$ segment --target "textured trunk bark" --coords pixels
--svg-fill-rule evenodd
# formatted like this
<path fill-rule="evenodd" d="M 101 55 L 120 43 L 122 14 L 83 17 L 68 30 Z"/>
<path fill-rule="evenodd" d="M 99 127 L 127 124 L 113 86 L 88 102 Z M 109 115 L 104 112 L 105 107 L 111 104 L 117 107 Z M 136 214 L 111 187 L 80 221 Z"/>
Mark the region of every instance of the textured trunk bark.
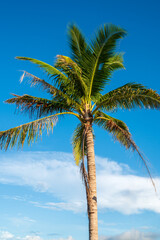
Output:
<path fill-rule="evenodd" d="M 88 124 L 86 136 L 87 152 L 87 164 L 88 172 L 89 184 L 89 188 L 90 196 L 88 200 L 89 214 L 89 240 L 98 240 L 98 226 L 97 207 L 97 197 L 96 178 L 96 168 L 95 163 L 94 144 L 93 137 L 92 128 L 91 124 Z"/>

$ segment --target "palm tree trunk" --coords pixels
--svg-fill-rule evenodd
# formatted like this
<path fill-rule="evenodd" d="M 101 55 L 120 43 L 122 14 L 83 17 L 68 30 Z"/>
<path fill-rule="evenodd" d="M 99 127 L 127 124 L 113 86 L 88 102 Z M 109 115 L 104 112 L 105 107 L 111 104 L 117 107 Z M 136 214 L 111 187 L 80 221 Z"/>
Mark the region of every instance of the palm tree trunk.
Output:
<path fill-rule="evenodd" d="M 86 136 L 87 152 L 87 166 L 88 170 L 89 186 L 89 191 L 88 206 L 89 224 L 89 240 L 98 240 L 98 226 L 97 207 L 97 197 L 96 178 L 96 169 L 95 162 L 94 145 L 92 129 L 91 123 L 90 123 L 87 128 Z"/>

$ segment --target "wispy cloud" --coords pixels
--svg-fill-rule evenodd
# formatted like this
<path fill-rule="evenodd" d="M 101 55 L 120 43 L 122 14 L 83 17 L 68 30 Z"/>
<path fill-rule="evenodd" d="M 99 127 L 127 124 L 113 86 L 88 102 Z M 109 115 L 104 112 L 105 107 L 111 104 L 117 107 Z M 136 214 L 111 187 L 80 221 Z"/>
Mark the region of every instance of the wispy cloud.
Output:
<path fill-rule="evenodd" d="M 31 225 L 37 221 L 33 219 L 25 216 L 23 216 L 20 214 L 17 215 L 19 216 L 9 217 L 8 216 L 8 221 L 12 223 L 13 226 L 17 227 L 21 227 Z"/>
<path fill-rule="evenodd" d="M 30 235 L 26 236 L 23 238 L 17 237 L 17 240 L 44 240 L 39 236 L 28 236 Z"/>
<path fill-rule="evenodd" d="M 79 169 L 75 164 L 72 155 L 73 154 L 52 152 L 20 152 L 22 153 L 6 154 L 1 154 L 0 169 L 0 183 L 5 184 L 10 184 L 26 186 L 30 186 L 36 190 L 34 191 L 48 192 L 54 195 L 60 201 L 56 202 L 29 202 L 36 206 L 55 210 L 70 210 L 75 212 L 86 211 L 86 203 L 84 187 L 82 183 Z M 155 193 L 149 178 L 145 177 L 136 176 L 134 172 L 130 169 L 128 165 L 119 164 L 106 158 L 96 157 L 97 173 L 98 205 L 100 210 L 109 209 L 118 211 L 125 214 L 129 214 L 138 213 L 144 210 L 148 210 L 160 213 L 160 201 Z M 160 181 L 159 178 L 155 179 L 157 186 L 160 185 Z M 16 196 L 15 200 L 26 200 L 17 196 Z"/>
<path fill-rule="evenodd" d="M 53 239 L 51 240 L 74 240 L 72 236 L 70 236 L 66 238 Z"/>
<path fill-rule="evenodd" d="M 0 240 L 44 240 L 44 238 L 43 238 L 38 235 L 27 235 L 23 237 L 21 236 L 16 236 L 11 233 L 7 231 L 0 231 Z M 67 238 L 55 238 L 50 240 L 74 240 L 72 236 L 68 236 Z"/>
<path fill-rule="evenodd" d="M 45 240 L 39 236 L 27 236 L 23 238 L 17 238 L 17 240 Z M 75 240 L 71 237 L 73 236 L 69 236 L 66 238 L 60 238 L 56 239 L 58 238 L 54 239 L 50 239 L 53 240 Z"/>
<path fill-rule="evenodd" d="M 143 232 L 136 230 L 131 230 L 129 231 L 128 231 L 119 235 L 108 237 L 104 236 L 100 236 L 99 239 L 100 240 L 158 240 L 160 238 L 160 234 L 158 234 L 151 232 Z"/>
<path fill-rule="evenodd" d="M 10 199 L 18 201 L 26 201 L 26 199 L 24 197 L 15 195 L 9 196 L 11 195 L 0 195 L 0 197 L 6 199 Z"/>
<path fill-rule="evenodd" d="M 70 202 L 53 202 L 43 203 L 30 201 L 30 203 L 37 207 L 44 208 L 52 210 L 64 210 L 71 211 L 75 212 L 75 213 L 84 211 L 85 209 L 85 201 L 73 202 L 75 201 L 70 200 Z"/>
<path fill-rule="evenodd" d="M 13 239 L 14 235 L 7 231 L 0 231 L 0 240 L 9 240 Z"/>

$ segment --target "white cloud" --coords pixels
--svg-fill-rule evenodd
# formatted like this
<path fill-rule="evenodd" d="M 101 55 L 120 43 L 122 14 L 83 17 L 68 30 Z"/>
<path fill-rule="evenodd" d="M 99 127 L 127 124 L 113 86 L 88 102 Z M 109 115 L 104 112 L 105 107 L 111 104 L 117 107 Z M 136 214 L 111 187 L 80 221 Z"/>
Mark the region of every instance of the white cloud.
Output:
<path fill-rule="evenodd" d="M 37 191 L 48 192 L 54 194 L 59 200 L 59 202 L 51 202 L 45 203 L 31 202 L 34 206 L 60 210 L 70 210 L 76 212 L 85 211 L 86 207 L 86 203 L 84 187 L 82 183 L 79 168 L 75 165 L 72 154 L 51 152 L 23 152 L 10 155 L 11 154 L 1 154 L 0 169 L 0 183 L 20 185 L 33 187 Z M 104 158 L 96 157 L 97 173 L 98 204 L 100 209 L 111 209 L 126 214 L 138 213 L 144 210 L 149 210 L 160 213 L 160 201 L 154 191 L 153 187 L 149 178 L 136 176 L 127 165 L 117 163 Z M 158 186 L 160 185 L 160 181 L 157 177 L 155 180 Z"/>
<path fill-rule="evenodd" d="M 97 176 L 98 190 L 99 196 L 100 194 L 99 203 L 100 207 L 104 209 L 107 208 L 119 211 L 120 212 L 127 214 L 137 213 L 141 211 L 142 210 L 149 210 L 154 211 L 158 213 L 160 213 L 160 201 L 154 191 L 153 187 L 150 182 L 150 179 L 149 179 L 142 177 L 131 175 L 119 175 L 121 174 L 115 175 L 109 175 L 103 174 Z"/>
<path fill-rule="evenodd" d="M 15 236 L 11 233 L 7 231 L 0 231 L 0 240 L 14 240 L 12 239 L 17 240 L 44 240 L 44 239 L 37 235 L 35 236 L 31 235 L 27 235 L 24 237 L 19 236 Z M 74 240 L 72 236 L 68 236 L 67 238 L 51 239 L 54 240 Z"/>
<path fill-rule="evenodd" d="M 53 239 L 54 240 L 74 240 L 72 236 L 67 237 L 69 238 L 65 238 Z"/>
<path fill-rule="evenodd" d="M 22 240 L 45 240 L 43 239 L 39 236 L 28 236 L 30 235 L 26 236 L 23 238 L 18 237 L 15 239 L 19 240 L 17 239 Z M 75 240 L 71 237 L 73 236 L 70 236 L 66 238 L 52 239 L 53 240 Z"/>
<path fill-rule="evenodd" d="M 44 240 L 39 236 L 27 236 L 23 238 L 21 239 L 23 240 Z"/>
<path fill-rule="evenodd" d="M 151 232 L 143 232 L 136 230 L 133 230 L 126 232 L 119 235 L 114 236 L 110 237 L 107 237 L 103 236 L 99 237 L 99 240 L 158 240 L 160 236 L 160 234 L 158 234 Z"/>
<path fill-rule="evenodd" d="M 14 235 L 10 233 L 7 231 L 0 231 L 0 240 L 9 240 L 13 239 Z"/>
<path fill-rule="evenodd" d="M 43 239 L 39 236 L 28 236 L 30 235 L 23 237 L 25 238 L 18 237 L 15 239 L 20 240 L 45 240 Z M 74 240 L 72 236 L 70 236 L 66 238 L 52 239 L 53 240 Z"/>

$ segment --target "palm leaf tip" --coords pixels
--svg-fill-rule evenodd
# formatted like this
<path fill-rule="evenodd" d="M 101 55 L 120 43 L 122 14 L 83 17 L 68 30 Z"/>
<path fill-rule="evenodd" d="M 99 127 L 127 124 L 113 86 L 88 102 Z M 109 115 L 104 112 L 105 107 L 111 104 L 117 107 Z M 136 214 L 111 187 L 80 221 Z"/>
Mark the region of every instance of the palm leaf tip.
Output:
<path fill-rule="evenodd" d="M 5 131 L 0 132 L 0 148 L 3 149 L 7 150 L 10 146 L 11 148 L 14 147 L 17 143 L 18 145 L 18 149 L 21 145 L 23 147 L 25 140 L 27 140 L 28 144 L 30 144 L 35 141 L 37 141 L 38 137 L 42 135 L 43 130 L 45 129 L 47 130 L 47 134 L 50 130 L 53 130 L 53 128 L 57 122 L 57 117 L 53 115 L 54 116 L 51 116 L 36 120 L 19 126 Z"/>
<path fill-rule="evenodd" d="M 75 24 L 70 24 L 68 27 L 68 33 L 69 43 L 71 50 L 72 58 L 76 63 L 80 63 L 87 48 L 87 44 L 85 38 L 82 33 L 79 29 Z"/>
<path fill-rule="evenodd" d="M 120 27 L 113 24 L 104 24 L 97 32 L 95 38 L 92 42 L 92 47 L 94 52 L 97 53 L 97 50 L 99 53 L 99 49 L 101 50 L 100 54 L 100 60 L 103 61 L 107 56 L 107 55 L 111 57 L 113 55 L 109 55 L 113 53 L 116 47 L 116 44 L 118 40 L 123 38 L 127 35 L 127 31 L 124 29 Z"/>
<path fill-rule="evenodd" d="M 114 71 L 120 69 L 125 69 L 124 65 L 123 64 L 124 60 L 123 57 L 124 53 L 118 53 L 116 54 L 112 57 L 108 59 L 108 60 L 104 65 L 105 68 L 111 71 Z"/>
<path fill-rule="evenodd" d="M 16 56 L 15 59 L 22 60 L 28 60 L 32 58 L 26 57 Z"/>

